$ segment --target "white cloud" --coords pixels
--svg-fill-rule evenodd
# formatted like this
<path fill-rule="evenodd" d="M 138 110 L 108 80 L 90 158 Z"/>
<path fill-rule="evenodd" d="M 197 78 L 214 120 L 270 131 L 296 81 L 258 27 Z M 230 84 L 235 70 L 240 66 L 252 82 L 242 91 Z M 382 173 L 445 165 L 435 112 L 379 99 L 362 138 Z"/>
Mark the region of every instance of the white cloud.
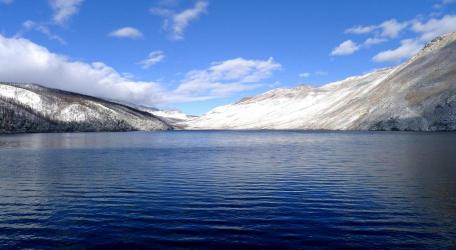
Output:
<path fill-rule="evenodd" d="M 257 82 L 266 78 L 270 76 L 272 72 L 282 67 L 280 64 L 274 62 L 273 58 L 269 58 L 268 60 L 248 60 L 241 58 L 235 58 L 237 59 L 226 60 L 228 61 L 218 62 L 212 63 L 212 66 L 208 70 L 212 76 L 216 79 L 221 80 L 237 80 L 241 82 Z"/>
<path fill-rule="evenodd" d="M 391 38 L 396 38 L 402 30 L 403 30 L 409 25 L 408 22 L 398 22 L 397 20 L 393 19 L 386 21 L 379 25 L 379 28 L 381 28 L 381 35 L 382 37 Z"/>
<path fill-rule="evenodd" d="M 171 9 L 159 7 L 157 8 L 153 8 L 150 10 L 152 14 L 164 17 L 165 18 L 163 28 L 171 33 L 171 38 L 175 40 L 180 40 L 184 38 L 184 34 L 185 30 L 189 25 L 193 21 L 197 19 L 201 15 L 207 13 L 207 9 L 209 4 L 207 0 L 199 0 L 193 7 L 177 13 Z"/>
<path fill-rule="evenodd" d="M 352 54 L 358 50 L 362 48 L 368 48 L 374 45 L 380 44 L 386 42 L 391 39 L 397 38 L 401 32 L 409 26 L 411 22 L 399 22 L 395 19 L 391 19 L 386 21 L 385 21 L 378 25 L 374 25 L 366 26 L 358 25 L 345 30 L 345 33 L 360 35 L 363 34 L 369 34 L 373 33 L 372 37 L 366 39 L 363 43 L 359 44 L 359 45 L 351 40 L 347 40 L 334 49 L 331 53 L 331 55 L 348 55 Z"/>
<path fill-rule="evenodd" d="M 346 30 L 345 29 L 345 33 L 352 34 L 365 34 L 373 32 L 376 28 L 377 30 L 377 26 L 363 26 L 359 25 L 350 28 Z"/>
<path fill-rule="evenodd" d="M 363 45 L 368 47 L 374 45 L 380 44 L 385 42 L 388 40 L 386 39 L 381 38 L 377 38 L 373 37 L 375 38 L 370 38 L 366 39 L 364 43 L 363 44 Z"/>
<path fill-rule="evenodd" d="M 361 35 L 359 34 L 377 33 L 376 36 L 384 38 L 395 38 L 410 24 L 407 22 L 399 22 L 395 19 L 391 19 L 386 21 L 385 21 L 378 25 L 363 26 L 361 25 L 355 26 L 346 30 L 345 33 L 354 34 Z"/>
<path fill-rule="evenodd" d="M 448 5 L 455 3 L 456 3 L 456 0 L 442 0 L 438 3 L 433 5 L 434 8 L 437 9 L 441 9 Z"/>
<path fill-rule="evenodd" d="M 143 36 L 142 32 L 135 28 L 131 27 L 122 27 L 124 28 L 120 28 L 109 33 L 108 35 L 112 37 L 125 38 L 135 39 L 143 37 Z"/>
<path fill-rule="evenodd" d="M 65 40 L 59 36 L 51 32 L 50 28 L 54 25 L 65 25 L 72 16 L 77 13 L 83 0 L 49 0 L 49 3 L 53 11 L 52 22 L 37 22 L 30 20 L 25 21 L 22 25 L 22 29 L 17 32 L 16 37 L 22 37 L 26 32 L 31 31 L 35 31 L 45 35 L 50 39 L 57 41 L 62 44 L 66 44 Z M 0 3 L 6 3 L 8 4 L 13 2 L 13 0 L 0 0 Z"/>
<path fill-rule="evenodd" d="M 143 68 L 146 69 L 162 61 L 165 57 L 165 56 L 164 52 L 160 51 L 154 51 L 150 53 L 147 58 L 139 62 L 138 64 L 142 65 Z"/>
<path fill-rule="evenodd" d="M 62 44 L 66 44 L 65 40 L 63 39 L 59 36 L 52 33 L 47 26 L 30 20 L 28 20 L 24 22 L 22 26 L 23 26 L 24 30 L 21 31 L 15 35 L 19 37 L 23 35 L 21 34 L 26 31 L 33 30 L 43 34 L 49 38 L 50 40 L 54 40 L 57 41 Z"/>
<path fill-rule="evenodd" d="M 355 26 L 345 31 L 346 33 L 357 34 L 361 34 L 374 33 L 374 36 L 367 39 L 359 46 L 350 40 L 346 41 L 330 53 L 333 55 L 347 55 L 352 53 L 362 47 L 367 48 L 371 46 L 385 42 L 398 37 L 403 30 L 409 29 L 419 34 L 418 38 L 402 40 L 401 46 L 395 49 L 384 51 L 376 55 L 373 60 L 377 62 L 383 62 L 388 61 L 397 62 L 409 57 L 420 50 L 424 42 L 427 42 L 439 36 L 456 31 L 456 15 L 446 15 L 440 18 L 433 18 L 422 21 L 417 19 L 403 22 L 399 22 L 395 19 L 388 20 L 378 25 L 372 26 Z M 456 3 L 456 0 L 442 0 L 439 4 L 442 6 L 447 5 L 452 3 Z"/>
<path fill-rule="evenodd" d="M 310 77 L 311 74 L 308 72 L 303 72 L 305 73 L 301 73 L 300 72 L 299 77 L 303 78 L 307 78 Z"/>
<path fill-rule="evenodd" d="M 83 0 L 49 0 L 52 8 L 54 12 L 52 18 L 55 23 L 61 25 L 65 24 L 72 16 L 78 12 L 81 4 L 82 4 Z"/>
<path fill-rule="evenodd" d="M 174 11 L 170 9 L 159 7 L 155 7 L 157 8 L 151 8 L 150 11 L 153 14 L 158 16 L 165 17 L 172 16 L 174 13 Z M 167 19 L 166 21 L 168 21 Z"/>
<path fill-rule="evenodd" d="M 254 88 L 260 86 L 258 83 L 262 80 L 270 77 L 273 72 L 280 69 L 281 65 L 277 63 L 271 58 L 267 60 L 248 60 L 241 58 L 237 58 L 221 62 L 213 63 L 212 66 L 204 70 L 195 70 L 188 73 L 175 92 L 181 94 L 194 96 L 195 95 L 210 97 L 220 97 L 228 95 L 232 93 Z"/>
<path fill-rule="evenodd" d="M 420 35 L 412 39 L 401 40 L 401 46 L 395 49 L 384 51 L 376 55 L 373 60 L 377 62 L 383 62 L 388 61 L 397 62 L 409 57 L 420 50 L 424 42 L 427 42 L 439 36 L 456 31 L 456 15 L 446 15 L 439 18 L 430 16 L 424 20 L 419 18 L 402 22 L 392 19 L 385 21 L 378 25 L 364 26 L 359 25 L 345 30 L 345 33 L 356 34 L 372 34 L 372 36 L 359 45 L 350 40 L 347 40 L 332 51 L 331 55 L 348 55 L 353 53 L 360 48 L 368 48 L 374 45 L 386 42 L 399 37 L 404 30 L 410 30 Z M 435 7 L 442 8 L 445 6 L 456 2 L 456 0 L 441 0 Z"/>
<path fill-rule="evenodd" d="M 183 38 L 183 34 L 185 29 L 186 29 L 190 22 L 197 18 L 201 14 L 206 12 L 208 6 L 208 2 L 204 1 L 199 1 L 201 2 L 197 2 L 194 8 L 186 10 L 173 16 L 173 27 L 172 25 L 173 32 L 176 38 L 179 39 Z"/>
<path fill-rule="evenodd" d="M 361 47 L 351 40 L 346 40 L 348 41 L 345 41 L 335 48 L 333 50 L 331 53 L 331 55 L 336 56 L 340 56 L 353 54 L 355 52 Z"/>
<path fill-rule="evenodd" d="M 422 49 L 423 45 L 422 43 L 414 39 L 406 39 L 401 41 L 401 46 L 395 49 L 391 50 L 384 51 L 379 53 L 375 56 L 373 57 L 373 61 L 378 62 L 399 62 L 404 59 L 407 59 L 419 52 Z"/>
<path fill-rule="evenodd" d="M 160 95 L 163 91 L 159 85 L 153 82 L 133 81 L 126 78 L 112 68 L 100 62 L 88 63 L 71 60 L 64 56 L 53 53 L 49 51 L 45 48 L 23 38 L 6 38 L 0 35 L 0 78 L 4 81 L 31 83 L 37 83 L 56 88 L 107 98 L 146 104 L 154 104 L 162 101 Z"/>
<path fill-rule="evenodd" d="M 0 79 L 4 81 L 42 84 L 46 86 L 100 97 L 139 104 L 154 105 L 162 103 L 171 103 L 204 100 L 226 96 L 230 94 L 259 86 L 259 81 L 268 78 L 275 71 L 282 67 L 272 59 L 266 60 L 248 60 L 240 58 L 214 63 L 208 69 L 200 70 L 195 70 L 188 73 L 176 89 L 165 89 L 158 82 L 133 80 L 131 76 L 120 73 L 111 67 L 101 62 L 88 63 L 70 59 L 62 55 L 56 54 L 43 47 L 23 38 L 6 38 L 0 34 Z"/>
<path fill-rule="evenodd" d="M 421 40 L 425 41 L 429 41 L 438 36 L 448 33 L 456 31 L 456 15 L 446 15 L 439 19 L 431 19 L 426 22 L 414 21 L 412 26 L 412 30 L 418 33 L 421 33 Z"/>

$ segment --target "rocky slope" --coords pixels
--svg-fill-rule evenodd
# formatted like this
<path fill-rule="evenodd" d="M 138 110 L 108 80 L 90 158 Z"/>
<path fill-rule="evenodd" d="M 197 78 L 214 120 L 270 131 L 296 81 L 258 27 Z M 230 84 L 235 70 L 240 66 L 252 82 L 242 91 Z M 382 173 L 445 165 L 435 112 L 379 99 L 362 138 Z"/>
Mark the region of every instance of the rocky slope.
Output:
<path fill-rule="evenodd" d="M 41 132 L 107 131 L 162 130 L 173 129 L 170 125 L 158 117 L 146 112 L 124 105 L 107 101 L 92 97 L 69 92 L 46 88 L 38 85 L 24 84 L 0 83 L 0 133 Z"/>
<path fill-rule="evenodd" d="M 236 103 L 216 108 L 202 116 L 179 124 L 188 129 L 312 129 L 335 130 L 403 130 L 426 131 L 441 131 L 456 130 L 456 33 L 434 39 L 422 51 L 405 63 L 395 68 L 383 69 L 361 76 L 351 77 L 341 81 L 328 84 L 318 88 L 299 86 L 293 89 L 276 89 L 257 96 L 245 98 Z"/>

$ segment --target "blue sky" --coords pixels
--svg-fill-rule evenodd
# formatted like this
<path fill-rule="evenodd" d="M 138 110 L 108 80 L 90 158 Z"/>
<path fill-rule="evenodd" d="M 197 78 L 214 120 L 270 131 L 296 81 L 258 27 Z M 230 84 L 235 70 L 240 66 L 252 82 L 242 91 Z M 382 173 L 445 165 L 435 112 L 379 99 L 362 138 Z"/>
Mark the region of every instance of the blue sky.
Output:
<path fill-rule="evenodd" d="M 433 37 L 456 30 L 456 0 L 351 0 L 339 1 L 327 0 L 311 1 L 247 0 L 137 0 L 133 1 L 69 0 L 0 0 L 0 81 L 31 82 L 102 97 L 167 108 L 176 108 L 191 114 L 201 114 L 216 106 L 230 103 L 246 96 L 260 93 L 277 87 L 293 87 L 301 83 L 316 86 L 385 67 L 397 65 L 411 56 Z"/>

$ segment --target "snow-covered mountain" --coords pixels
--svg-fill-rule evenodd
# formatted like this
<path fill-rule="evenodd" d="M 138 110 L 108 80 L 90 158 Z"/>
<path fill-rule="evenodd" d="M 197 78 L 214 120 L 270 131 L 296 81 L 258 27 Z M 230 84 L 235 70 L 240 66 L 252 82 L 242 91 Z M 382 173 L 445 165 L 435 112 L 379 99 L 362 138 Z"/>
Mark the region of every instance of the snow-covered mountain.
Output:
<path fill-rule="evenodd" d="M 257 96 L 245 98 L 236 103 L 216 108 L 201 117 L 192 117 L 176 111 L 166 111 L 147 107 L 124 104 L 69 92 L 46 88 L 38 85 L 24 84 L 0 83 L 0 133 L 11 132 L 52 132 L 75 131 L 116 131 L 180 129 L 316 129 L 339 130 L 410 130 L 425 131 L 456 130 L 456 32 L 445 36 L 436 38 L 411 59 L 398 67 L 378 70 L 361 76 L 352 77 L 320 87 L 301 86 L 291 89 L 276 89 Z"/>
<path fill-rule="evenodd" d="M 147 112 L 155 116 L 159 117 L 163 120 L 164 120 L 170 124 L 177 124 L 177 123 L 186 121 L 190 119 L 196 118 L 196 116 L 188 115 L 178 110 L 164 110 L 150 107 L 142 106 L 134 106 L 139 110 Z"/>
<path fill-rule="evenodd" d="M 188 115 L 180 111 L 176 110 L 158 110 L 156 111 L 152 111 L 151 114 L 170 120 L 177 121 L 185 121 L 194 118 L 196 118 L 196 116 L 194 116 Z"/>
<path fill-rule="evenodd" d="M 108 101 L 97 98 L 59 90 L 47 88 L 38 85 L 24 84 L 0 83 L 0 133 L 11 132 L 36 132 L 91 131 L 114 131 L 151 130 L 163 130 L 172 129 L 172 126 L 162 119 L 147 112 L 142 111 L 129 106 Z"/>
<path fill-rule="evenodd" d="M 131 104 L 133 103 L 119 102 L 114 100 L 113 102 L 128 106 L 139 110 L 145 112 L 149 113 L 159 118 L 164 121 L 168 124 L 174 127 L 179 128 L 179 123 L 186 121 L 190 119 L 196 118 L 198 116 L 188 115 L 178 110 L 170 110 L 160 109 L 153 107 L 141 105 Z"/>
<path fill-rule="evenodd" d="M 412 130 L 423 131 L 456 130 L 456 32 L 445 36 L 436 38 L 411 59 L 398 67 L 379 70 L 365 75 L 352 77 L 316 88 L 302 85 L 292 89 L 276 89 L 257 96 L 242 99 L 236 103 L 216 108 L 200 117 L 179 124 L 187 129 L 313 129 L 336 130 Z"/>

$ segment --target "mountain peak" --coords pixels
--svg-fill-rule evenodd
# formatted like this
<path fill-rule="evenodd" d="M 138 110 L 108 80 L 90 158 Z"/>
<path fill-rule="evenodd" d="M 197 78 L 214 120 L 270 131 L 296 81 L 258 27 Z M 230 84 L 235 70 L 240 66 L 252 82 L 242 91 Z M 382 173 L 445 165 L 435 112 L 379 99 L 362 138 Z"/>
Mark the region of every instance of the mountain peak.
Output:
<path fill-rule="evenodd" d="M 450 44 L 451 43 L 456 41 L 456 32 L 452 32 L 441 36 L 438 36 L 427 43 L 419 53 L 411 59 L 422 56 L 424 54 L 430 53 L 442 48 Z"/>
<path fill-rule="evenodd" d="M 354 76 L 316 88 L 305 86 L 298 86 L 293 89 L 275 89 L 230 105 L 219 107 L 196 119 L 187 121 L 183 126 L 189 129 L 294 129 L 357 130 L 404 130 L 427 131 L 441 131 L 456 130 L 456 86 L 454 82 L 456 71 L 456 33 L 451 33 L 436 38 L 429 42 L 420 52 L 408 61 L 396 67 L 380 69 L 358 76 Z"/>

